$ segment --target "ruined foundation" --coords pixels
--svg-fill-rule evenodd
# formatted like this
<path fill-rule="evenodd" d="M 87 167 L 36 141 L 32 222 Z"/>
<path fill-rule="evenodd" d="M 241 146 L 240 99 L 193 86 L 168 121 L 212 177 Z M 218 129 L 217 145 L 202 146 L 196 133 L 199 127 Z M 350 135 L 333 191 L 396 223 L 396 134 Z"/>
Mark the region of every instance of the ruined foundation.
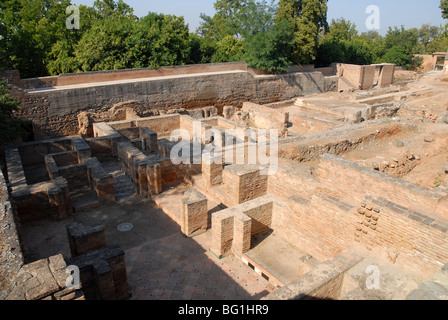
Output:
<path fill-rule="evenodd" d="M 35 105 L 45 111 L 49 118 L 38 115 L 34 122 L 42 139 L 50 134 L 69 135 L 7 146 L 5 175 L 0 176 L 1 272 L 1 299 L 173 300 L 228 299 L 304 300 L 311 299 L 359 300 L 380 299 L 448 299 L 448 185 L 447 84 L 441 72 L 429 73 L 419 80 L 397 81 L 403 76 L 390 64 L 368 66 L 336 65 L 323 71 L 295 72 L 280 76 L 254 75 L 243 65 L 211 65 L 198 75 L 196 69 L 167 69 L 168 74 L 160 77 L 144 72 L 130 84 L 111 83 L 102 87 L 96 86 L 109 80 L 101 73 L 58 78 L 46 90 L 28 89 L 20 115 L 26 118 L 30 113 L 29 106 Z M 138 90 L 151 88 L 153 95 L 108 107 L 118 99 L 118 88 L 130 98 L 138 96 Z M 79 268 L 80 288 L 67 287 L 67 267 Z M 61 81 L 92 81 L 89 90 L 64 87 Z M 379 269 L 382 286 L 372 288 L 368 271 Z M 68 129 L 56 126 L 52 120 L 63 115 Z M 264 155 L 279 161 L 274 169 L 262 159 Z M 167 85 L 179 91 L 174 95 L 163 90 Z M 184 96 L 187 87 L 200 95 Z M 253 132 L 269 133 L 267 141 Z M 107 111 L 93 106 L 100 102 Z M 132 77 L 128 72 L 122 72 L 121 77 Z M 425 102 L 429 99 L 433 102 L 431 109 Z M 64 100 L 66 93 L 75 98 Z M 157 108 L 166 112 L 155 114 Z"/>

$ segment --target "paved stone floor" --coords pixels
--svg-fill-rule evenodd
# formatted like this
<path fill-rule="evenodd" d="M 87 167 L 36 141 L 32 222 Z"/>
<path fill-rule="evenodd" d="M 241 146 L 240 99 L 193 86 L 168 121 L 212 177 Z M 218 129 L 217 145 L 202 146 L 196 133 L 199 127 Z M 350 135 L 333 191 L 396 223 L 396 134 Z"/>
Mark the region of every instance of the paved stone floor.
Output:
<path fill-rule="evenodd" d="M 133 293 L 132 299 L 139 300 L 245 300 L 259 299 L 273 291 L 274 287 L 267 281 L 252 270 L 239 259 L 232 256 L 220 260 L 207 250 L 211 235 L 209 231 L 193 239 L 188 239 L 179 233 L 135 247 L 126 251 L 126 260 L 128 272 L 128 282 Z"/>

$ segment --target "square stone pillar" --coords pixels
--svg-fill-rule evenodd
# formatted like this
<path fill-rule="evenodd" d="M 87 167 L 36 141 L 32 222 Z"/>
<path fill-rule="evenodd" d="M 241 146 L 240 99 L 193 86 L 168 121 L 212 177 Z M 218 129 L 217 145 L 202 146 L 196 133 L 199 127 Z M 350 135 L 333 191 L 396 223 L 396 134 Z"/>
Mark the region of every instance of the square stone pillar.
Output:
<path fill-rule="evenodd" d="M 78 256 L 107 247 L 105 232 L 105 228 L 103 225 L 87 226 L 82 223 L 76 222 L 66 226 L 71 254 L 73 258 Z"/>
<path fill-rule="evenodd" d="M 246 164 L 244 165 L 234 165 L 226 166 L 223 172 L 223 182 L 225 185 L 225 193 L 221 200 L 226 206 L 231 207 L 257 198 L 267 194 L 268 176 L 260 174 L 260 167 L 257 165 Z"/>
<path fill-rule="evenodd" d="M 159 163 L 152 163 L 154 164 L 149 164 L 147 168 L 147 173 L 149 190 L 148 190 L 151 195 L 157 195 L 161 193 L 162 193 L 163 184 L 162 180 L 162 176 L 161 167 Z"/>
<path fill-rule="evenodd" d="M 112 273 L 109 264 L 104 260 L 100 260 L 93 264 L 94 276 L 95 279 L 97 292 L 99 299 L 104 300 L 116 300 L 115 291 L 115 286 Z"/>
<path fill-rule="evenodd" d="M 140 127 L 139 130 L 139 134 L 142 139 L 144 139 L 144 145 L 146 150 L 151 154 L 157 154 L 159 153 L 158 142 L 158 134 L 154 131 L 146 127 Z"/>
<path fill-rule="evenodd" d="M 236 257 L 240 257 L 251 249 L 251 237 L 252 223 L 252 219 L 245 214 L 241 212 L 236 212 L 234 219 L 234 228 L 233 251 Z"/>
<path fill-rule="evenodd" d="M 208 226 L 208 217 L 207 198 L 203 194 L 198 191 L 194 189 L 186 192 L 181 204 L 182 208 L 182 219 L 181 230 L 187 237 L 191 237 L 197 235 L 206 231 Z"/>
<path fill-rule="evenodd" d="M 202 156 L 202 175 L 204 183 L 207 187 L 211 187 L 222 183 L 222 177 L 223 167 L 222 154 L 216 155 L 217 156 L 209 154 L 211 153 L 207 153 Z"/>
<path fill-rule="evenodd" d="M 234 228 L 234 213 L 231 209 L 227 209 L 219 212 L 214 213 L 212 216 L 212 241 L 210 249 L 211 252 L 221 259 L 229 252 L 231 252 L 233 242 Z"/>

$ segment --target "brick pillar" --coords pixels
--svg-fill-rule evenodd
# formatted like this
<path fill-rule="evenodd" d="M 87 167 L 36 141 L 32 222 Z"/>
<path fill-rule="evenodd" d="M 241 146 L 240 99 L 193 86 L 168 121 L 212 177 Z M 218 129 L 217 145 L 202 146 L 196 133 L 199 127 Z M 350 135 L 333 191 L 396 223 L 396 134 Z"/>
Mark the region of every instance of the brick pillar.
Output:
<path fill-rule="evenodd" d="M 161 167 L 159 163 L 153 163 L 155 164 L 148 165 L 147 169 L 148 185 L 149 191 L 151 195 L 157 195 L 161 193 L 162 193 L 163 184 L 162 179 Z"/>
<path fill-rule="evenodd" d="M 222 155 L 214 156 L 209 153 L 202 155 L 202 174 L 203 180 L 206 186 L 210 187 L 221 184 L 223 180 L 222 179 L 223 166 Z"/>
<path fill-rule="evenodd" d="M 218 258 L 222 258 L 227 253 L 231 251 L 233 241 L 234 225 L 234 216 L 232 210 L 227 209 L 219 212 L 214 213 L 212 216 L 212 243 L 210 249 Z"/>
<path fill-rule="evenodd" d="M 233 251 L 237 257 L 241 257 L 245 253 L 250 250 L 251 246 L 251 239 L 252 219 L 243 213 L 238 211 L 234 218 L 234 228 Z"/>
<path fill-rule="evenodd" d="M 99 299 L 104 300 L 116 300 L 115 293 L 115 287 L 112 273 L 110 267 L 106 261 L 101 260 L 93 265 L 97 292 L 99 296 Z"/>
<path fill-rule="evenodd" d="M 261 175 L 259 166 L 247 164 L 245 165 L 231 165 L 224 168 L 223 175 L 223 181 L 225 185 L 226 194 L 222 200 L 225 205 L 229 207 L 234 206 L 257 198 L 267 194 L 268 175 Z"/>
<path fill-rule="evenodd" d="M 380 76 L 378 80 L 378 85 L 380 88 L 384 88 L 388 87 L 392 84 L 394 75 L 395 67 L 395 65 L 391 64 L 385 64 L 381 67 L 381 71 Z"/>
<path fill-rule="evenodd" d="M 76 257 L 97 250 L 107 247 L 105 232 L 105 227 L 101 225 L 87 226 L 78 222 L 76 222 L 66 226 L 71 253 L 72 257 Z"/>
<path fill-rule="evenodd" d="M 110 267 L 113 278 L 115 294 L 116 299 L 125 299 L 130 297 L 131 293 L 128 283 L 127 278 L 125 259 L 125 254 L 123 250 L 122 252 L 107 260 Z"/>
<path fill-rule="evenodd" d="M 114 202 L 115 200 L 115 189 L 114 185 L 113 176 L 109 175 L 106 176 L 101 178 L 99 178 L 95 180 L 94 189 L 96 192 L 100 201 L 107 201 Z"/>
<path fill-rule="evenodd" d="M 48 195 L 49 201 L 51 205 L 55 206 L 55 211 L 53 216 L 53 220 L 57 221 L 61 221 L 67 217 L 67 210 L 64 199 L 64 196 L 61 189 L 57 187 L 53 187 L 48 190 Z"/>
<path fill-rule="evenodd" d="M 190 237 L 198 234 L 207 230 L 208 222 L 208 217 L 207 198 L 203 194 L 196 190 L 190 190 L 185 193 L 185 196 L 182 200 L 182 223 L 181 227 L 182 231 L 186 236 Z"/>
<path fill-rule="evenodd" d="M 159 153 L 158 146 L 158 137 L 157 133 L 152 130 L 148 128 L 144 127 L 145 128 L 139 128 L 139 134 L 142 139 L 146 140 L 144 141 L 146 150 L 151 154 L 157 154 Z"/>
<path fill-rule="evenodd" d="M 140 194 L 146 197 L 147 196 L 149 191 L 148 188 L 148 180 L 147 169 L 147 165 L 146 163 L 144 164 L 138 164 L 136 167 L 138 180 L 137 181 L 137 190 L 138 194 Z"/>

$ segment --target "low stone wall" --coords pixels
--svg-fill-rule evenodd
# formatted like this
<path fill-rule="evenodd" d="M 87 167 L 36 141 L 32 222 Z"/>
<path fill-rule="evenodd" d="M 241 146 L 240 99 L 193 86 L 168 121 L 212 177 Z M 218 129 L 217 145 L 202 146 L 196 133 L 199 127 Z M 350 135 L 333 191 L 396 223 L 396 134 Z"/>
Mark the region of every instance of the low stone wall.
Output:
<path fill-rule="evenodd" d="M 223 210 L 212 215 L 212 246 L 210 249 L 214 254 L 220 258 L 231 252 L 240 257 L 246 252 L 251 249 L 251 237 L 256 234 L 271 229 L 273 225 L 272 217 L 274 209 L 274 202 L 282 203 L 282 201 L 271 195 L 266 195 L 230 208 Z"/>
<path fill-rule="evenodd" d="M 223 171 L 223 184 L 226 189 L 226 193 L 221 202 L 230 207 L 236 205 L 255 199 L 267 194 L 268 175 L 261 175 L 260 168 L 258 165 L 231 165 L 225 167 Z"/>
<path fill-rule="evenodd" d="M 83 291 L 74 287 L 67 287 L 67 280 L 69 276 L 67 272 L 67 265 L 62 255 L 57 255 L 25 265 L 20 269 L 15 277 L 15 281 L 14 286 L 5 300 L 85 300 Z"/>
<path fill-rule="evenodd" d="M 395 64 L 391 64 L 358 65 L 349 64 L 337 64 L 337 74 L 339 77 L 338 91 L 342 91 L 355 89 L 356 90 L 371 90 L 376 85 L 381 88 L 387 87 L 391 85 L 394 77 Z"/>
<path fill-rule="evenodd" d="M 192 237 L 204 232 L 206 232 L 208 225 L 208 215 L 207 198 L 201 193 L 194 189 L 187 191 L 184 195 L 184 197 L 181 201 L 181 227 L 182 233 L 188 237 Z"/>
<path fill-rule="evenodd" d="M 306 135 L 310 133 L 317 132 L 325 131 L 333 128 L 335 125 L 329 122 L 312 118 L 303 115 L 291 114 L 289 116 L 289 122 L 293 124 L 293 126 L 288 128 L 288 133 L 296 135 Z"/>

